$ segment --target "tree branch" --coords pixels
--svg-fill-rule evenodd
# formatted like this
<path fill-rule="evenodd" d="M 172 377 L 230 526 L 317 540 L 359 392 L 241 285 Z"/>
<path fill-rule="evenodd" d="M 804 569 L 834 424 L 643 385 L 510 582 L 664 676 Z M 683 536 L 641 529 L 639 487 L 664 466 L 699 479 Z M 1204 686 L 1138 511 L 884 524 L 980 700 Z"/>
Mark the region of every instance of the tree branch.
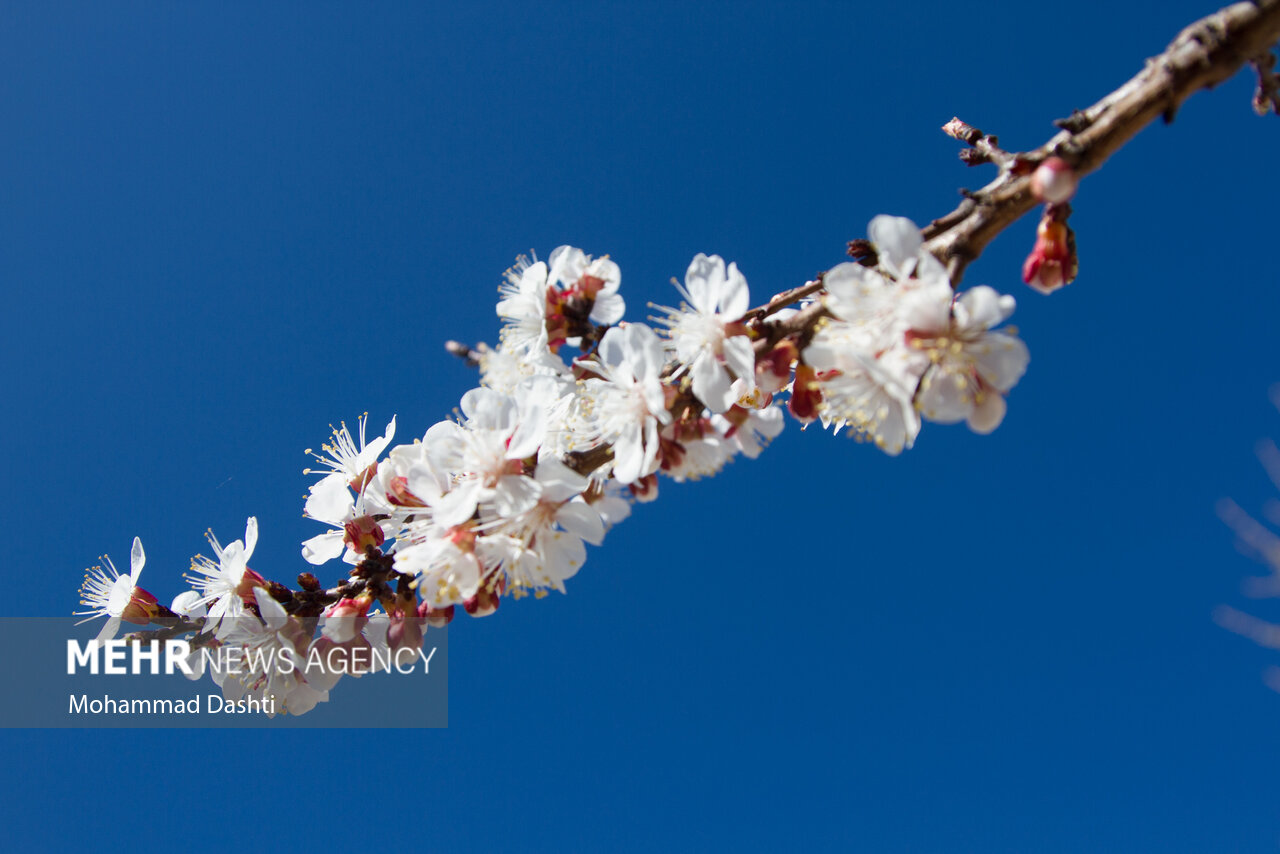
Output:
<path fill-rule="evenodd" d="M 951 134 L 973 146 L 978 155 L 1003 167 L 1000 176 L 967 198 L 953 211 L 925 226 L 926 248 L 947 265 L 956 285 L 968 263 L 975 259 L 995 236 L 1038 204 L 1031 191 L 1030 177 L 1008 166 L 1018 160 L 1034 165 L 1055 154 L 1068 162 L 1080 176 L 1098 169 L 1108 157 L 1159 116 L 1171 123 L 1182 102 L 1196 91 L 1218 85 L 1248 63 L 1255 62 L 1264 88 L 1269 79 L 1263 58 L 1280 38 L 1280 0 L 1255 0 L 1233 4 L 1186 27 L 1160 56 L 1148 60 L 1143 71 L 1089 108 L 1057 123 L 1063 130 L 1034 151 L 1018 154 L 996 153 L 994 139 L 956 120 L 946 126 L 957 131 Z"/>

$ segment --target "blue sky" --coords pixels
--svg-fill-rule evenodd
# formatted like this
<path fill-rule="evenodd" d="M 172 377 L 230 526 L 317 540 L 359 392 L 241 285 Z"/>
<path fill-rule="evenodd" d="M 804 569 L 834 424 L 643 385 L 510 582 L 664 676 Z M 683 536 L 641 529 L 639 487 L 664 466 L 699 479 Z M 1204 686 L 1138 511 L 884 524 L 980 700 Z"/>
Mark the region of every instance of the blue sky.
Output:
<path fill-rule="evenodd" d="M 0 806 L 15 846 L 113 851 L 178 830 L 290 850 L 387 841 L 435 850 L 776 849 L 938 852 L 1267 851 L 1280 842 L 1278 698 L 1260 680 L 1274 656 L 1213 626 L 1211 609 L 1224 602 L 1269 613 L 1240 595 L 1239 580 L 1254 572 L 1212 510 L 1225 494 L 1254 509 L 1274 492 L 1251 453 L 1258 438 L 1280 433 L 1266 390 L 1280 377 L 1274 357 L 1276 120 L 1253 117 L 1245 75 L 1187 103 L 1173 126 L 1151 128 L 1084 184 L 1075 202 L 1082 275 L 1067 291 L 1042 299 L 1018 279 L 1035 222 L 1013 226 L 966 274 L 1015 295 L 1032 362 L 994 436 L 930 425 L 901 459 L 793 424 L 758 462 L 739 461 L 714 480 L 665 488 L 594 552 L 566 596 L 507 603 L 497 616 L 450 629 L 450 728 L 325 741 L 301 731 L 4 732 Z M 105 551 L 124 564 L 134 534 L 146 543 L 151 590 L 171 597 L 207 526 L 231 540 L 254 513 L 263 527 L 255 569 L 286 578 L 300 569 L 304 451 L 365 411 L 378 427 L 395 413 L 406 439 L 447 414 L 474 379 L 439 344 L 496 338 L 495 285 L 516 254 L 571 243 L 619 262 L 631 317 L 677 298 L 667 282 L 700 250 L 738 261 L 758 301 L 833 265 L 875 213 L 938 217 L 991 173 L 964 168 L 939 126 L 956 114 L 1018 149 L 1039 145 L 1059 118 L 1117 86 L 1209 4 L 1114 1 L 1053 6 L 939 4 L 379 4 L 28 4 L 0 21 L 0 270 L 6 285 L 7 498 L 13 583 L 3 613 L 61 614 L 73 607 L 82 569 Z M 331 805 L 372 799 L 405 812 L 333 817 Z"/>

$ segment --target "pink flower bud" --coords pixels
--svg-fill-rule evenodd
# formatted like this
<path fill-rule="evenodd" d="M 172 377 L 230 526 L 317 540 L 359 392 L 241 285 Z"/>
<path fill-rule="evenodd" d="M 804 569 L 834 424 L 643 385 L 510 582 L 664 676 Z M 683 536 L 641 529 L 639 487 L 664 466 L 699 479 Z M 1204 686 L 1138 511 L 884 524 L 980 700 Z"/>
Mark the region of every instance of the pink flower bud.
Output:
<path fill-rule="evenodd" d="M 658 493 L 658 482 L 656 474 L 650 474 L 630 484 L 629 488 L 635 500 L 641 503 L 647 503 L 656 500 Z"/>
<path fill-rule="evenodd" d="M 322 634 L 340 645 L 357 637 L 368 621 L 367 613 L 372 601 L 364 595 L 355 599 L 345 598 L 334 604 L 325 614 L 326 618 Z"/>
<path fill-rule="evenodd" d="M 482 583 L 474 596 L 464 602 L 464 608 L 471 617 L 482 617 L 491 615 L 499 608 L 501 595 L 505 587 L 505 579 L 501 577 L 495 579 L 491 577 Z"/>
<path fill-rule="evenodd" d="M 785 339 L 757 358 L 755 368 L 756 385 L 764 392 L 771 393 L 781 391 L 790 381 L 792 367 L 799 355 L 796 345 L 789 339 Z"/>
<path fill-rule="evenodd" d="M 1048 294 L 1071 282 L 1075 278 L 1076 264 L 1074 249 L 1071 244 L 1070 233 L 1066 225 L 1046 215 L 1037 228 L 1037 238 L 1034 248 L 1024 263 L 1023 272 L 1024 282 L 1043 294 Z"/>
<path fill-rule="evenodd" d="M 453 605 L 438 609 L 432 608 L 428 603 L 424 602 L 418 606 L 418 616 L 424 620 L 426 625 L 432 628 L 443 628 L 453 620 L 455 609 Z"/>
<path fill-rule="evenodd" d="M 422 622 L 416 611 L 394 610 L 388 613 L 389 623 L 387 637 L 389 647 L 394 651 L 405 649 L 415 650 L 420 649 L 423 641 L 423 631 Z"/>
<path fill-rule="evenodd" d="M 797 364 L 788 408 L 796 419 L 807 425 L 818 417 L 818 407 L 823 399 L 816 372 L 812 367 L 806 364 Z"/>
<path fill-rule="evenodd" d="M 1078 184 L 1078 177 L 1074 169 L 1063 159 L 1055 156 L 1045 160 L 1037 167 L 1031 178 L 1031 189 L 1037 199 L 1048 204 L 1059 204 L 1069 201 L 1075 194 Z"/>

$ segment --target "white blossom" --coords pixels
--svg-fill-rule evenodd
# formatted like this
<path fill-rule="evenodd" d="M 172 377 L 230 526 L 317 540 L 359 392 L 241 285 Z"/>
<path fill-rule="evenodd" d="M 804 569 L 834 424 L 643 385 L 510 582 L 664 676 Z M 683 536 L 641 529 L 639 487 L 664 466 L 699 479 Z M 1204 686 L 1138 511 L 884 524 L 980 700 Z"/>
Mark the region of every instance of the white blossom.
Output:
<path fill-rule="evenodd" d="M 247 567 L 259 537 L 256 517 L 250 517 L 247 521 L 244 540 L 235 540 L 224 549 L 210 530 L 205 533 L 217 561 L 201 555 L 193 559 L 191 568 L 195 574 L 186 574 L 200 596 L 197 604 L 209 607 L 205 630 L 214 630 L 218 638 L 244 611 L 244 595 L 253 598 L 253 581 L 261 579 Z"/>
<path fill-rule="evenodd" d="M 697 254 L 688 268 L 684 287 L 676 285 L 687 302 L 680 309 L 664 308 L 667 316 L 660 321 L 666 324 L 678 360 L 691 377 L 693 393 L 713 412 L 723 412 L 741 397 L 754 389 L 754 354 L 751 341 L 739 321 L 749 308 L 749 294 L 746 280 L 733 262 L 726 268 L 722 257 Z M 734 378 L 741 381 L 735 388 Z"/>
<path fill-rule="evenodd" d="M 949 321 L 932 328 L 917 328 L 911 344 L 929 356 L 931 365 L 921 379 L 917 402 L 923 415 L 930 420 L 940 423 L 953 423 L 965 420 L 975 432 L 989 433 L 999 425 L 1005 413 L 1005 395 L 1026 371 L 1030 356 L 1024 343 L 1008 332 L 990 331 L 1011 316 L 1015 306 L 1014 297 L 1000 295 L 990 287 L 980 285 L 956 298 Z"/>
<path fill-rule="evenodd" d="M 154 602 L 154 598 L 144 591 L 138 591 L 137 582 L 145 563 L 145 554 L 139 538 L 135 537 L 132 545 L 130 571 L 129 575 L 121 575 L 108 556 L 101 557 L 106 567 L 96 566 L 88 570 L 81 588 L 81 603 L 89 610 L 74 612 L 75 616 L 85 616 L 77 625 L 99 617 L 108 618 L 96 639 L 102 641 L 114 638 L 122 622 L 139 592 Z"/>
<path fill-rule="evenodd" d="M 590 366 L 602 379 L 589 379 L 584 384 L 584 393 L 588 396 L 590 427 L 595 442 L 613 446 L 612 473 L 621 483 L 630 483 L 656 470 L 659 446 L 658 427 L 670 422 L 671 416 L 665 407 L 665 394 L 661 376 L 665 360 L 662 340 L 647 325 L 628 324 L 611 328 L 601 339 L 597 360 Z"/>

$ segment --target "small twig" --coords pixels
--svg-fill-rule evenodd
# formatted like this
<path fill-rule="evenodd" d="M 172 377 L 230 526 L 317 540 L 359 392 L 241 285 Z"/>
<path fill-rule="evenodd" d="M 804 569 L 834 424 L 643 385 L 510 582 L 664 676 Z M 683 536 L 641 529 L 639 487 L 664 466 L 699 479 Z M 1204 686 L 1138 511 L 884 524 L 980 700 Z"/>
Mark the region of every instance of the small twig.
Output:
<path fill-rule="evenodd" d="M 743 320 L 763 319 L 796 302 L 820 291 L 823 285 L 821 275 L 803 285 L 780 293 L 771 298 L 766 304 L 750 310 L 743 315 Z"/>
<path fill-rule="evenodd" d="M 448 353 L 462 359 L 472 366 L 478 366 L 480 362 L 480 356 L 478 350 L 454 340 L 445 341 L 444 347 Z"/>
<path fill-rule="evenodd" d="M 985 133 L 955 117 L 942 127 L 942 131 L 971 147 L 960 152 L 960 159 L 970 166 L 990 162 L 995 164 L 1003 170 L 1014 170 L 1018 164 L 1018 157 L 1000 148 L 996 136 Z"/>
<path fill-rule="evenodd" d="M 1270 111 L 1280 116 L 1280 76 L 1274 71 L 1278 57 L 1273 53 L 1267 52 L 1249 61 L 1258 75 L 1258 83 L 1253 99 L 1253 106 L 1256 113 L 1261 116 L 1265 115 Z"/>

